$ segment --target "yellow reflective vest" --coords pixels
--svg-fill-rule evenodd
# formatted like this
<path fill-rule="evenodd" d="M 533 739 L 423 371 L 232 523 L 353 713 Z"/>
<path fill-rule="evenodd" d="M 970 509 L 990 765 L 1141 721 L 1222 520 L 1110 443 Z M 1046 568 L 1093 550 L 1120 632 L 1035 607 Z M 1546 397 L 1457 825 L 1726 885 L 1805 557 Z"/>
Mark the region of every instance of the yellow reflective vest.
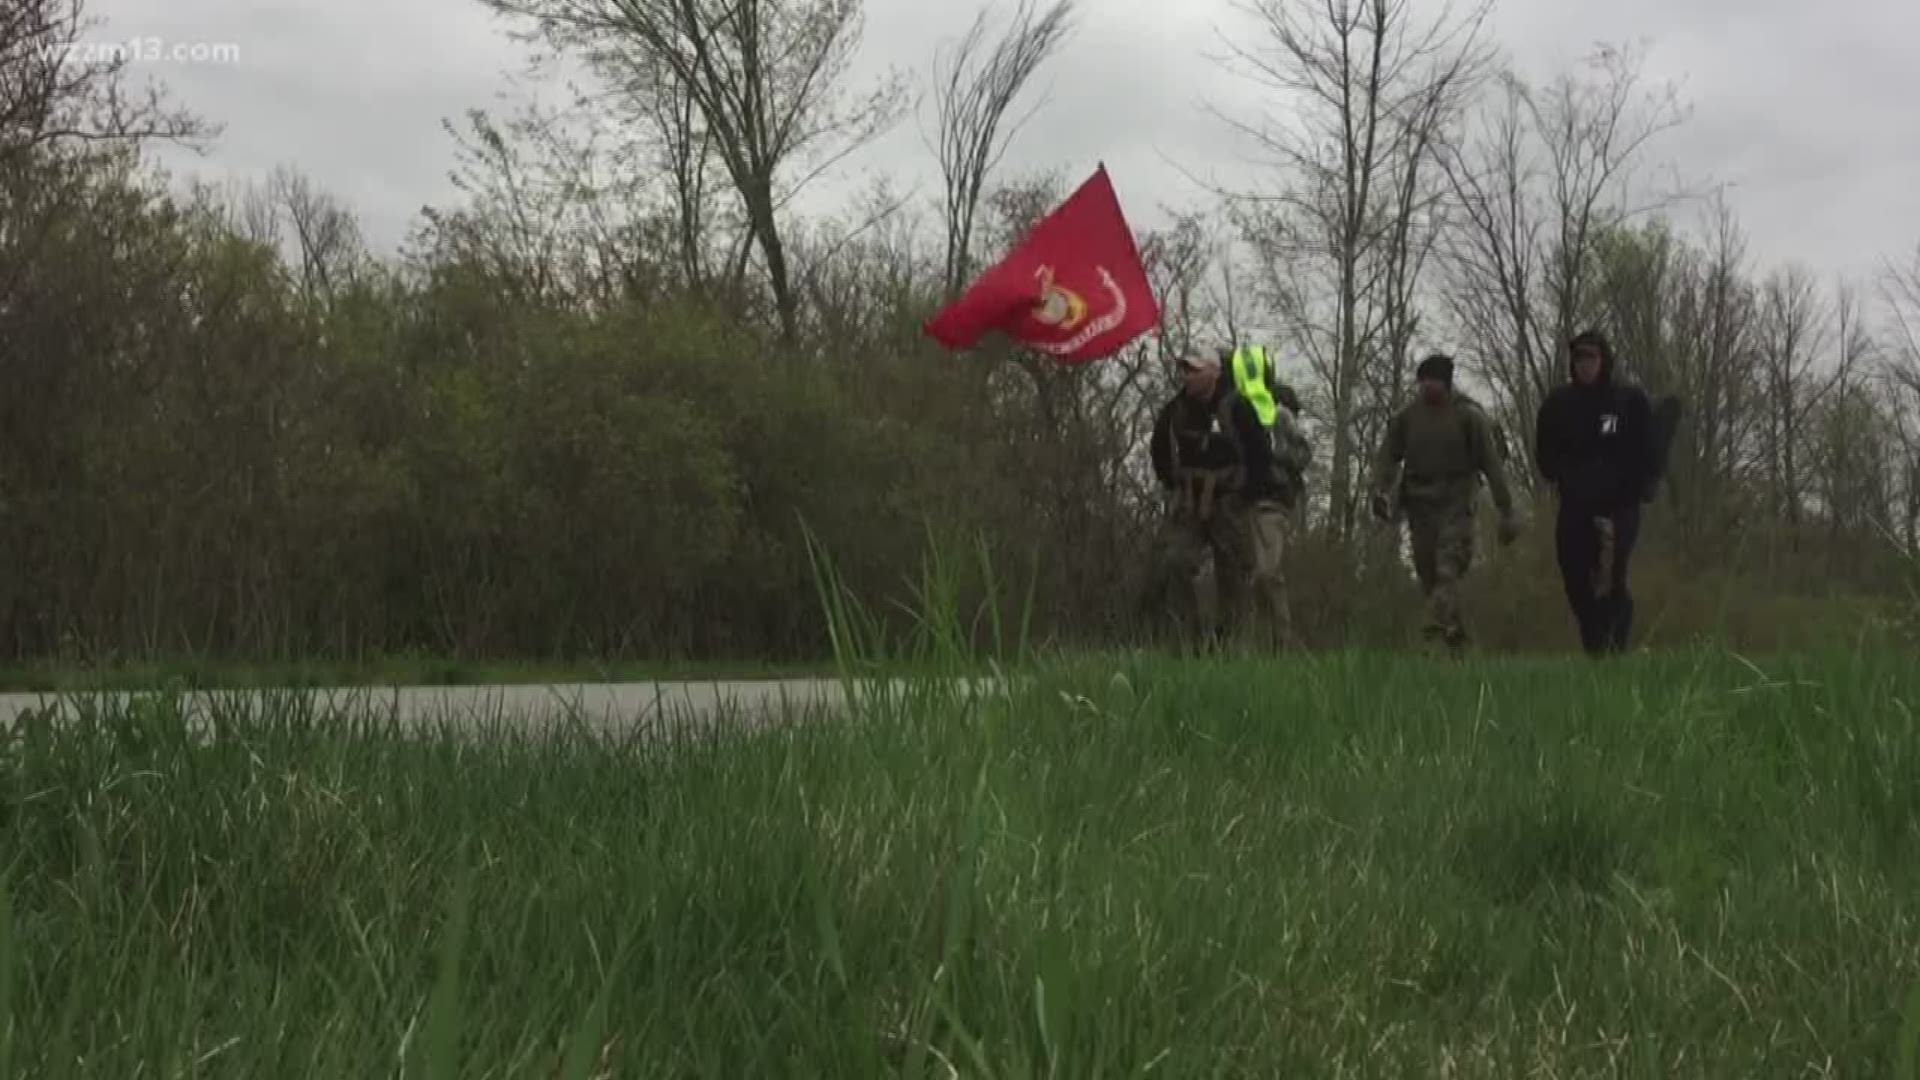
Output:
<path fill-rule="evenodd" d="M 1269 381 L 1271 371 L 1270 360 L 1264 347 L 1255 345 L 1238 347 L 1232 357 L 1232 370 L 1236 390 L 1251 404 L 1264 427 L 1272 429 L 1277 415 L 1277 406 Z"/>

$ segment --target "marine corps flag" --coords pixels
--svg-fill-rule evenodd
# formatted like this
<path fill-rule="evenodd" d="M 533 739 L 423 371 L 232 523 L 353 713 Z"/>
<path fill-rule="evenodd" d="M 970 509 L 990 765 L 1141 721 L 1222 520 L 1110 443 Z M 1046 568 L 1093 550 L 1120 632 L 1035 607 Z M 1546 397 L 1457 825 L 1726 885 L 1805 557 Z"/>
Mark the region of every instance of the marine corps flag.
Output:
<path fill-rule="evenodd" d="M 1159 325 L 1160 310 L 1103 164 L 1071 196 L 1035 225 L 1007 257 L 987 271 L 960 296 L 925 324 L 924 331 L 952 350 L 971 348 L 989 330 L 999 330 L 1017 342 L 1071 364 L 1106 358 L 1135 338 Z"/>

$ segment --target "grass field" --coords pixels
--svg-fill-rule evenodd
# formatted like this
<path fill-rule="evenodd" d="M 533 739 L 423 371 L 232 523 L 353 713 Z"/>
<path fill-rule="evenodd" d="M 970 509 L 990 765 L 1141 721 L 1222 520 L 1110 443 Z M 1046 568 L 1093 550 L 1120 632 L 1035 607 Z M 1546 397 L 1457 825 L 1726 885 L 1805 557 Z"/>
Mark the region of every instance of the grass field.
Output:
<path fill-rule="evenodd" d="M 25 723 L 3 757 L 0 1075 L 43 1077 L 995 1076 L 1911 1077 L 1920 1018 L 1920 674 L 1904 655 L 1743 662 L 1730 658 L 1451 664 L 1351 656 L 1286 664 L 1128 660 L 1050 667 L 997 703 L 944 700 L 936 683 L 846 720 L 631 744 L 450 734 L 420 741 L 281 704 L 191 736 L 161 702 L 63 727 Z"/>

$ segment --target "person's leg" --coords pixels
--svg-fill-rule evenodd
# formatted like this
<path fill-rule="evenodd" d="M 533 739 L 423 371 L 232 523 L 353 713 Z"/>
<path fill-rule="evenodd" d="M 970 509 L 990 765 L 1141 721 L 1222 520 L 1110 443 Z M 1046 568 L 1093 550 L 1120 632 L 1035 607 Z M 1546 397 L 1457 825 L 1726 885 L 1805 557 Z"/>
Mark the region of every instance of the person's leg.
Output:
<path fill-rule="evenodd" d="M 1237 637 L 1247 626 L 1250 587 L 1254 568 L 1256 544 L 1252 509 L 1238 494 L 1215 499 L 1212 514 L 1207 523 L 1207 539 L 1214 556 L 1216 587 L 1220 610 L 1220 629 L 1227 638 Z"/>
<path fill-rule="evenodd" d="M 1290 608 L 1286 592 L 1283 563 L 1286 548 L 1287 510 L 1275 500 L 1263 500 L 1252 507 L 1252 536 L 1253 540 L 1251 590 L 1256 608 L 1263 608 L 1276 647 L 1284 649 L 1294 644 Z"/>
<path fill-rule="evenodd" d="M 1142 605 L 1147 618 L 1164 631 L 1172 631 L 1184 644 L 1190 641 L 1199 617 L 1199 607 L 1195 581 L 1206 553 L 1204 536 L 1191 512 L 1175 508 L 1163 517 L 1152 545 L 1147 586 Z"/>
<path fill-rule="evenodd" d="M 1629 584 L 1629 566 L 1640 528 L 1642 509 L 1635 503 L 1616 513 L 1613 518 L 1613 554 L 1610 568 L 1608 611 L 1605 645 L 1611 651 L 1620 653 L 1627 651 L 1634 620 L 1634 601 Z"/>
<path fill-rule="evenodd" d="M 1599 538 L 1589 513 L 1567 507 L 1563 502 L 1556 520 L 1556 556 L 1568 605 L 1576 623 L 1583 648 L 1588 654 L 1597 654 L 1603 646 L 1599 602 L 1593 592 L 1593 577 L 1599 557 Z"/>
<path fill-rule="evenodd" d="M 1470 641 L 1462 609 L 1460 591 L 1473 562 L 1475 540 L 1472 502 L 1461 500 L 1446 507 L 1440 517 L 1435 558 L 1435 583 L 1430 602 L 1430 621 L 1439 628 L 1441 636 L 1453 654 L 1461 655 Z"/>
<path fill-rule="evenodd" d="M 1433 510 L 1423 507 L 1418 509 L 1409 508 L 1406 517 L 1413 564 L 1424 600 L 1425 618 L 1422 628 L 1422 637 L 1436 646 L 1444 640 L 1444 629 L 1434 617 L 1436 591 L 1439 586 L 1439 553 L 1441 534 L 1440 516 Z"/>

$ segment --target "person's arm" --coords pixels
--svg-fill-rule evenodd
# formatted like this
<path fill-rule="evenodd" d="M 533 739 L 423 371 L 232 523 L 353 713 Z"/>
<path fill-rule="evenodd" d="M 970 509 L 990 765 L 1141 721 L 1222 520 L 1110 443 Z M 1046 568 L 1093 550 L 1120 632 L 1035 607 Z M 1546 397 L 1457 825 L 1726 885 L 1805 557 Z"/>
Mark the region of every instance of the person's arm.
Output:
<path fill-rule="evenodd" d="M 1659 469 L 1653 413 L 1650 399 L 1643 389 L 1634 386 L 1628 391 L 1623 420 L 1632 436 L 1626 448 L 1631 460 L 1624 463 L 1626 475 L 1632 478 L 1635 501 L 1645 501 L 1659 478 Z"/>
<path fill-rule="evenodd" d="M 1510 518 L 1513 513 L 1513 500 L 1504 462 L 1500 458 L 1494 439 L 1491 419 L 1483 413 L 1477 413 L 1473 427 L 1476 459 L 1487 481 L 1494 504 L 1503 518 Z"/>

